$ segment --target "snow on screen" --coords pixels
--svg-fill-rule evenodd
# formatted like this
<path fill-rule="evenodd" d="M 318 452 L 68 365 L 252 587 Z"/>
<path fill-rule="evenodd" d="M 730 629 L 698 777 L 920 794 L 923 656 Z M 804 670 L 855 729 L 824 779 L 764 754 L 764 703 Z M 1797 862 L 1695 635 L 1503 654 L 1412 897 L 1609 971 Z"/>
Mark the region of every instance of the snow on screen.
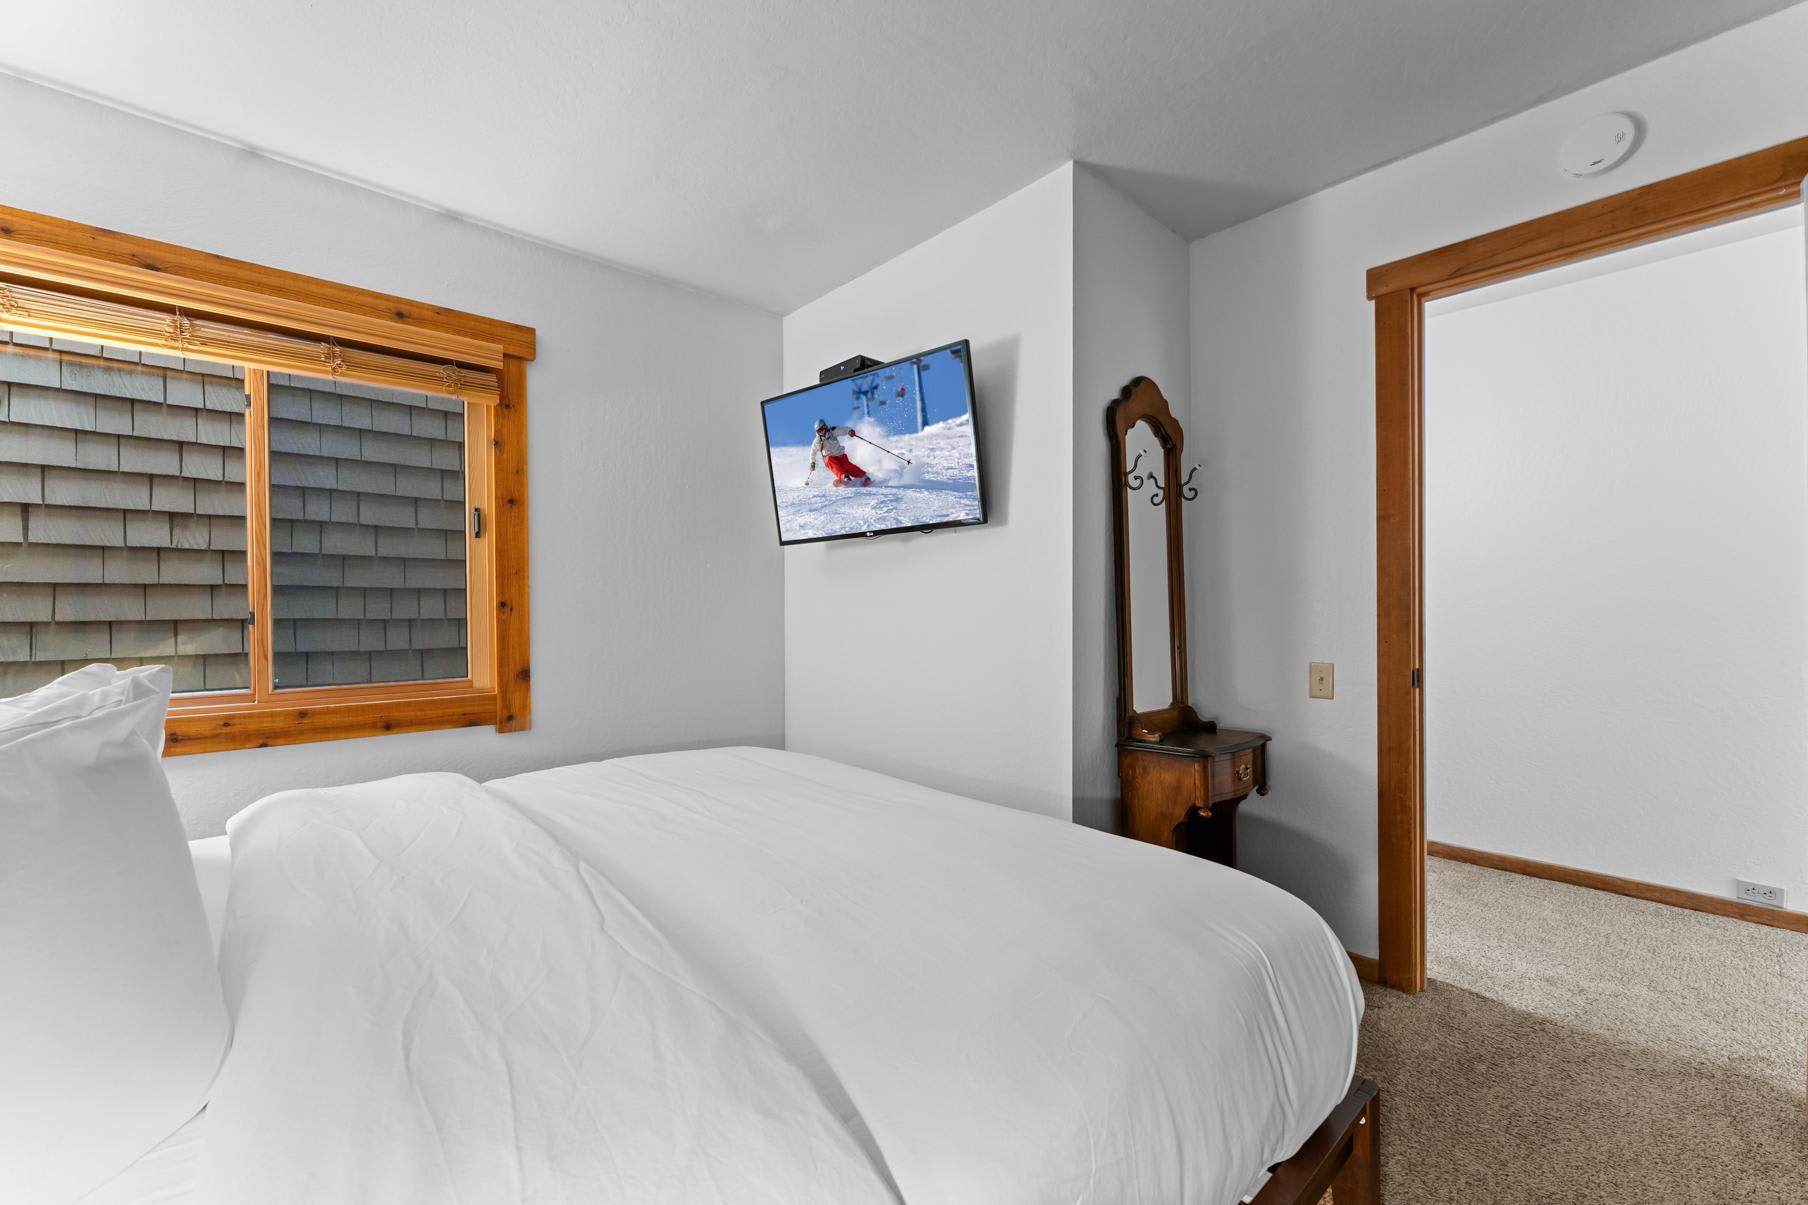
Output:
<path fill-rule="evenodd" d="M 781 539 L 785 542 L 979 520 L 982 516 L 964 345 L 957 345 L 765 403 L 765 419 Z M 846 461 L 829 466 L 816 441 L 815 424 L 819 419 L 836 429 L 830 437 L 841 445 Z"/>

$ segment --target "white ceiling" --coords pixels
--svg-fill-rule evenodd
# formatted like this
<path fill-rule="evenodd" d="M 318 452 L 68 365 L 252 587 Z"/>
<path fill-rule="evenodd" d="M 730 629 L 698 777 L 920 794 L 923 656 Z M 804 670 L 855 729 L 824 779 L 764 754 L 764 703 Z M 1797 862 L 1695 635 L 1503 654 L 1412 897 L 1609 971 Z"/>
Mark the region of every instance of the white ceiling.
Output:
<path fill-rule="evenodd" d="M 324 0 L 283 4 L 245 0 L 0 0 L 0 69 L 56 84 L 594 257 L 784 312 L 871 268 L 1073 157 L 1090 163 L 1172 228 L 1192 239 L 1787 5 L 1783 0 L 886 0 Z"/>

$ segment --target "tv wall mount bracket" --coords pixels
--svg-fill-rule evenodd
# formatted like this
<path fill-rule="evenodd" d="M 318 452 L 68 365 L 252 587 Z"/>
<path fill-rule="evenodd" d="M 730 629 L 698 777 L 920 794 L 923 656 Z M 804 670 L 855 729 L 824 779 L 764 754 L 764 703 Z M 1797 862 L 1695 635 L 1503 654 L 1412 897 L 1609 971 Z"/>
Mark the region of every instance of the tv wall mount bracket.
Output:
<path fill-rule="evenodd" d="M 819 372 L 819 384 L 825 384 L 857 375 L 882 366 L 885 362 L 863 355 L 857 355 L 825 368 Z"/>

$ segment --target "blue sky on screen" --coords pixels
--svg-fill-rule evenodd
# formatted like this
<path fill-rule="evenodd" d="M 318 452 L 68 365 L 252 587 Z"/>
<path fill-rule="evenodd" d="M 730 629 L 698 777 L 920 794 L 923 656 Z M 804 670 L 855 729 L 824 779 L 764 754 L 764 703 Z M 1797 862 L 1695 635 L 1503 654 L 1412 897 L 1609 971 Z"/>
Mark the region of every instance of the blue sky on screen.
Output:
<path fill-rule="evenodd" d="M 908 360 L 887 369 L 826 384 L 764 405 L 770 447 L 805 445 L 812 442 L 815 419 L 821 418 L 834 425 L 850 426 L 862 417 L 862 403 L 855 389 L 880 386 L 875 398 L 885 396 L 887 413 L 895 406 L 909 413 L 909 429 L 915 428 L 915 378 Z M 921 382 L 929 425 L 967 414 L 970 409 L 965 367 L 960 361 L 960 347 L 944 349 L 922 357 Z M 874 405 L 873 416 L 880 417 L 883 412 Z M 901 387 L 905 392 L 901 398 L 896 391 Z"/>

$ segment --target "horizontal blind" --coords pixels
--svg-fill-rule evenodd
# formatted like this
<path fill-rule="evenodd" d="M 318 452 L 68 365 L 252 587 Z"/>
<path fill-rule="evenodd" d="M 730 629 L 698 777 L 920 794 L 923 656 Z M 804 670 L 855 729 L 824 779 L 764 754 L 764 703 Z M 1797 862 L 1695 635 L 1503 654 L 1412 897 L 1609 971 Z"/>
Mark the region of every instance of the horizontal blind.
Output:
<path fill-rule="evenodd" d="M 124 348 L 334 379 L 356 381 L 408 391 L 458 398 L 469 403 L 492 404 L 499 400 L 499 377 L 491 370 L 428 361 L 340 345 L 336 341 L 278 333 L 216 320 L 0 281 L 0 328 L 39 335 L 87 339 Z"/>

